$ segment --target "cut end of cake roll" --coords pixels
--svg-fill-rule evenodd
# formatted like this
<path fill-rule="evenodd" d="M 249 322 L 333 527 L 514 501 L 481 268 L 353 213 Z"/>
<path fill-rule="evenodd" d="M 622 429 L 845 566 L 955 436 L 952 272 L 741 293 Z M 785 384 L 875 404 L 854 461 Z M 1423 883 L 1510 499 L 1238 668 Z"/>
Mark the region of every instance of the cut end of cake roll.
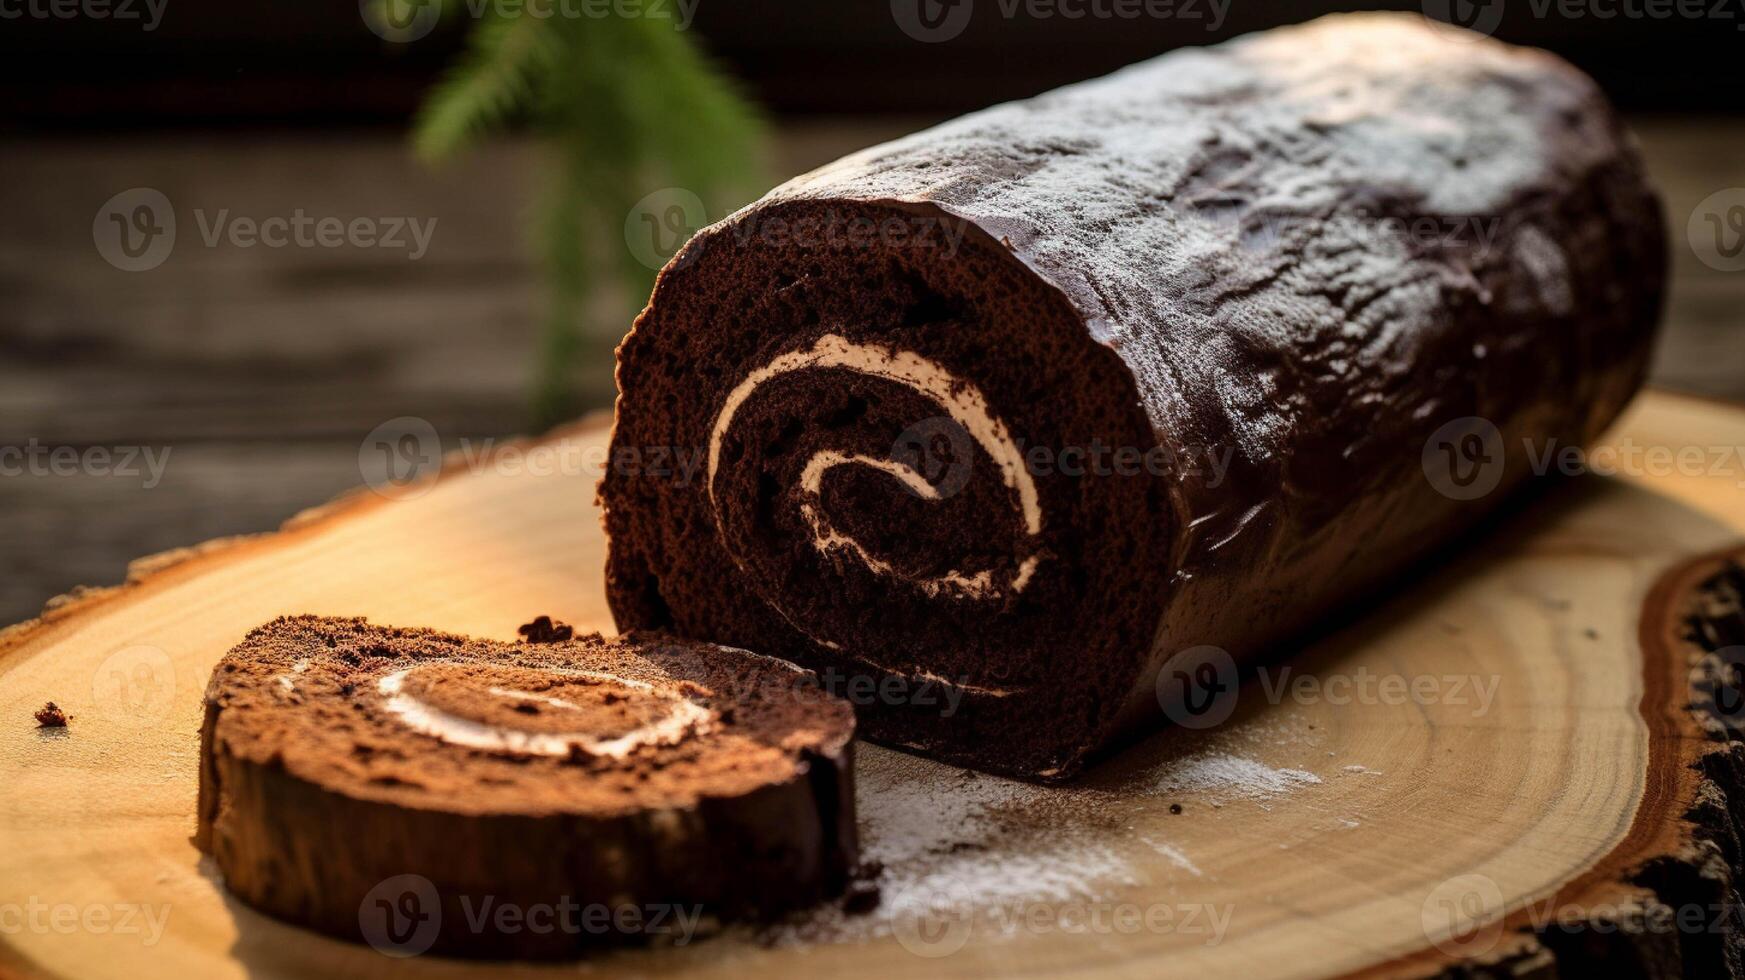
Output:
<path fill-rule="evenodd" d="M 649 305 L 619 350 L 617 425 L 601 495 L 608 535 L 607 592 L 620 629 L 660 627 L 801 662 L 856 705 L 867 737 L 991 771 L 1053 780 L 1177 711 L 1181 666 L 1208 649 L 1236 672 L 1367 596 L 1473 524 L 1534 473 L 1530 450 L 1591 442 L 1642 383 L 1663 293 L 1666 245 L 1659 207 L 1629 137 L 1593 82 L 1556 58 L 1396 13 L 1336 17 L 1160 57 L 1104 77 L 960 118 L 803 174 L 698 236 L 662 271 Z"/>
<path fill-rule="evenodd" d="M 850 761 L 854 714 L 804 670 L 750 652 L 652 635 L 609 640 L 537 622 L 522 631 L 530 642 L 501 643 L 424 630 L 374 626 L 360 619 L 284 618 L 255 630 L 218 664 L 207 692 L 197 842 L 243 901 L 275 916 L 399 955 L 422 953 L 503 958 L 555 958 L 626 942 L 685 942 L 712 923 L 778 915 L 842 892 L 857 858 Z"/>
<path fill-rule="evenodd" d="M 1045 776 L 1064 775 L 1128 693 L 1118 660 L 1149 644 L 1167 575 L 1171 517 L 1134 456 L 1155 444 L 1129 374 L 1109 348 L 1092 340 L 1065 299 L 985 232 L 936 207 L 890 202 L 795 202 L 767 207 L 705 234 L 663 275 L 654 301 L 619 351 L 618 449 L 602 490 L 609 536 L 608 594 L 621 629 L 661 628 L 761 650 L 808 666 L 861 711 L 862 730 L 879 740 L 993 770 Z M 689 473 L 638 467 L 664 445 L 693 456 Z"/>

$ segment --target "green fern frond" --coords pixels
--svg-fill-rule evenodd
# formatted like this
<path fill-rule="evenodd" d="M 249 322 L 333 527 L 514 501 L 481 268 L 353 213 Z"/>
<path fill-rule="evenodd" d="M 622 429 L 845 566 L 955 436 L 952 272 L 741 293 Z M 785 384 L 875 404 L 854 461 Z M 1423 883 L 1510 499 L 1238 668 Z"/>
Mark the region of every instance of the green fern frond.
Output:
<path fill-rule="evenodd" d="M 535 424 L 545 426 L 572 415 L 577 406 L 576 375 L 590 353 L 584 319 L 604 276 L 614 278 L 632 313 L 646 301 L 655 273 L 628 248 L 623 227 L 640 201 L 651 192 L 676 185 L 706 200 L 711 218 L 719 218 L 757 191 L 762 124 L 757 114 L 689 39 L 669 22 L 650 18 L 535 17 L 495 14 L 475 24 L 466 55 L 428 100 L 415 123 L 414 147 L 427 162 L 451 157 L 489 132 L 527 122 L 550 142 L 553 168 L 536 229 L 550 290 L 534 397 Z"/>
<path fill-rule="evenodd" d="M 715 70 L 701 50 L 674 31 L 648 33 L 644 50 L 646 70 L 661 77 L 665 83 L 632 91 L 640 119 L 671 119 L 683 124 L 657 127 L 652 134 L 660 156 L 667 161 L 676 182 L 703 193 L 714 188 L 726 192 L 751 190 L 759 176 L 758 153 L 764 126 L 763 120 L 729 77 Z"/>
<path fill-rule="evenodd" d="M 428 163 L 446 159 L 491 131 L 508 126 L 523 112 L 551 69 L 556 52 L 542 23 L 529 17 L 494 17 L 480 21 L 469 37 L 469 46 L 459 65 L 436 87 L 414 122 L 414 149 Z"/>

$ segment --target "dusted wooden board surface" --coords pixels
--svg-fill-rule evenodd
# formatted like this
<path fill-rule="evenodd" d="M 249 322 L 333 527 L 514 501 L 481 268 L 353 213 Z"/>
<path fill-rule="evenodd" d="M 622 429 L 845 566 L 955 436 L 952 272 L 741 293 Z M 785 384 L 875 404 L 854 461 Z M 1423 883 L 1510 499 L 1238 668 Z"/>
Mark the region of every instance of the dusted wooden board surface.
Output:
<path fill-rule="evenodd" d="M 1506 522 L 1389 601 L 1243 687 L 1223 725 L 1158 734 L 1064 788 L 1044 789 L 959 773 L 906 755 L 863 746 L 860 801 L 869 852 L 887 857 L 884 907 L 856 920 L 811 922 L 770 935 L 729 934 L 676 949 L 626 952 L 579 967 L 585 974 L 804 975 L 1297 976 L 1436 973 L 1458 956 L 1534 970 L 1564 956 L 1634 956 L 1673 975 L 1734 938 L 1629 928 L 1662 900 L 1678 905 L 1738 859 L 1700 841 L 1702 820 L 1684 817 L 1745 767 L 1692 762 L 1727 745 L 1706 740 L 1714 719 L 1689 707 L 1691 667 L 1675 644 L 1655 642 L 1669 586 L 1646 622 L 1642 606 L 1669 569 L 1745 537 L 1740 465 L 1661 467 L 1647 460 L 1628 477 L 1579 476 L 1513 512 Z M 350 615 L 509 639 L 532 615 L 548 613 L 586 628 L 610 629 L 601 594 L 601 539 L 591 480 L 606 427 L 596 419 L 478 464 L 456 463 L 428 493 L 356 494 L 305 515 L 276 534 L 226 541 L 137 563 L 128 586 L 65 598 L 0 643 L 0 974 L 92 977 L 486 975 L 503 969 L 421 957 L 397 959 L 281 925 L 230 900 L 192 847 L 200 695 L 212 665 L 249 627 L 286 612 Z M 1657 393 L 1643 398 L 1611 437 L 1614 447 L 1745 447 L 1745 411 Z M 1523 932 L 1555 920 L 1625 922 L 1624 933 Z M 53 699 L 73 717 L 66 730 L 35 729 L 31 712 Z M 1384 679 L 1431 679 L 1429 696 L 1389 697 Z M 573 973 L 573 965 L 513 972 Z"/>

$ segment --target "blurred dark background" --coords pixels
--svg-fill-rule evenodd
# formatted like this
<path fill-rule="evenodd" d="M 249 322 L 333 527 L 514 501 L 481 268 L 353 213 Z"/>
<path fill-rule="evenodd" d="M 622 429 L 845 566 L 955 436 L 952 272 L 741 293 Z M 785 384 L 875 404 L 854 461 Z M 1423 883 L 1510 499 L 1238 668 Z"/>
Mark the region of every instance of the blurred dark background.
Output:
<path fill-rule="evenodd" d="M 1392 9 L 1495 20 L 1495 37 L 1553 49 L 1595 76 L 1626 110 L 1739 112 L 1744 78 L 1745 3 L 1705 0 L 1430 0 L 1426 4 L 1313 2 L 1302 0 L 1176 0 L 1173 17 L 1064 16 L 1068 8 L 1090 9 L 1091 0 L 1036 7 L 1044 16 L 1005 16 L 1001 0 L 983 0 L 964 26 L 947 40 L 919 44 L 902 30 L 888 0 L 698 0 L 689 27 L 767 108 L 781 114 L 956 113 L 1040 92 L 1184 45 L 1204 44 L 1338 10 Z M 159 0 L 166 5 L 155 29 L 123 20 L 21 18 L 6 22 L 0 57 L 8 123 L 33 129 L 83 129 L 95 126 L 395 124 L 405 119 L 427 85 L 460 48 L 465 24 L 452 20 L 411 44 L 387 44 L 364 28 L 356 5 L 347 1 L 240 5 L 219 0 Z M 678 15 L 678 0 L 663 0 Z"/>
<path fill-rule="evenodd" d="M 467 19 L 444 21 L 427 36 L 399 44 L 370 31 L 355 1 L 239 5 L 210 0 L 0 0 L 0 447 L 145 447 L 170 454 L 160 480 L 114 474 L 0 474 L 0 625 L 33 615 L 47 598 L 78 585 L 117 581 L 128 558 L 217 536 L 269 529 L 294 512 L 360 482 L 358 446 L 377 425 L 407 415 L 428 421 L 447 443 L 524 431 L 544 286 L 529 235 L 545 153 L 537 139 L 509 134 L 440 168 L 420 164 L 407 149 L 407 124 L 429 88 L 463 48 Z M 687 30 L 771 117 L 766 170 L 774 181 L 960 112 L 1039 92 L 1163 52 L 1339 10 L 1386 7 L 1475 20 L 1504 40 L 1552 48 L 1594 75 L 1630 117 L 1666 199 L 1676 278 L 1655 384 L 1745 401 L 1745 274 L 1702 259 L 1685 237 L 1694 213 L 1745 181 L 1745 0 L 1425 0 L 1424 5 L 1178 0 L 1170 17 L 1063 16 L 1099 1 L 1008 5 L 1014 0 L 976 0 L 962 29 L 924 42 L 903 29 L 905 0 L 643 0 L 695 18 Z M 435 223 L 428 249 L 417 256 L 373 247 L 277 248 L 203 243 L 192 212 L 238 216 L 402 217 Z M 93 218 L 117 193 L 151 187 L 172 200 L 182 223 L 173 256 L 146 272 L 120 270 L 94 247 Z M 610 404 L 610 347 L 627 325 L 626 296 L 595 297 L 583 401 Z"/>

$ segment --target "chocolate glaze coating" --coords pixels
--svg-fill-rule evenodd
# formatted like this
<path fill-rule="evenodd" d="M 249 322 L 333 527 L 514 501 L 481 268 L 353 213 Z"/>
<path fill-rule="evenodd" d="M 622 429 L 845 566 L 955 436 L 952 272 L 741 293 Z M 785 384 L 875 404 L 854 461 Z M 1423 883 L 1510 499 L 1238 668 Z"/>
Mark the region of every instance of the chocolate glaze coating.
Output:
<path fill-rule="evenodd" d="M 230 891 L 264 912 L 337 936 L 369 942 L 390 955 L 436 954 L 504 958 L 554 958 L 632 941 L 679 942 L 724 920 L 774 915 L 841 892 L 857 859 L 851 764 L 852 711 L 802 670 L 754 654 L 655 636 L 607 641 L 597 635 L 515 644 L 308 616 L 281 619 L 253 631 L 217 665 L 207 693 L 196 843 L 212 856 Z"/>
<path fill-rule="evenodd" d="M 864 460 L 811 496 L 793 490 L 806 462 L 831 445 L 863 457 L 897 453 L 893 431 L 937 414 L 883 380 L 836 368 L 773 381 L 733 417 L 720 472 L 679 483 L 616 469 L 604 480 L 610 600 L 622 628 L 659 625 L 788 657 L 824 672 L 957 682 L 963 701 L 952 715 L 881 701 L 860 706 L 868 735 L 995 771 L 1057 778 L 1161 714 L 1158 678 L 1182 652 L 1212 645 L 1247 663 L 1385 580 L 1477 519 L 1530 474 L 1532 453 L 1593 440 L 1642 384 L 1662 302 L 1666 246 L 1659 207 L 1630 139 L 1591 80 L 1559 59 L 1399 15 L 1348 15 L 1178 53 L 866 150 L 796 179 L 697 237 L 662 274 L 651 303 L 620 350 L 617 448 L 704 447 L 732 389 L 754 371 L 829 334 L 926 358 L 981 393 L 1017 441 L 1055 453 L 1098 440 L 1167 462 L 1128 476 L 1036 474 L 1045 528 L 1032 542 L 1044 557 L 1027 591 L 990 601 L 920 594 L 914 584 L 954 563 L 1010 571 L 1026 540 L 997 482 L 978 514 L 1005 512 L 1001 526 L 976 529 L 941 496 L 931 525 L 910 491 Z M 792 515 L 808 503 L 901 573 L 877 574 L 845 545 L 813 546 Z M 971 446 L 977 480 L 995 480 L 989 457 Z"/>

